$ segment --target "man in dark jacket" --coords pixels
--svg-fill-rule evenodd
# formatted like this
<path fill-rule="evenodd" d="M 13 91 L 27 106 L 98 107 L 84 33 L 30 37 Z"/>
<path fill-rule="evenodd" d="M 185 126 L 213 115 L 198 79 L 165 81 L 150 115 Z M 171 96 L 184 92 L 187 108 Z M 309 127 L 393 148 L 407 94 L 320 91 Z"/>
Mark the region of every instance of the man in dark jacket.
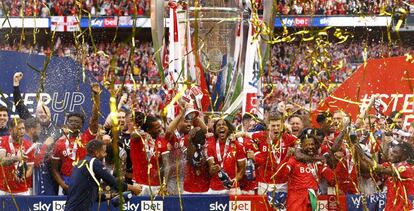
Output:
<path fill-rule="evenodd" d="M 25 120 L 33 118 L 36 118 L 39 123 L 41 127 L 40 135 L 38 137 L 37 142 L 45 144 L 46 140 L 51 139 L 52 144 L 47 144 L 47 146 L 39 147 L 36 151 L 36 157 L 42 157 L 42 160 L 39 160 L 35 166 L 34 171 L 34 195 L 57 195 L 58 191 L 58 186 L 54 179 L 52 178 L 52 174 L 50 170 L 50 157 L 49 155 L 52 148 L 55 140 L 62 136 L 60 131 L 51 120 L 51 113 L 49 108 L 41 103 L 38 103 L 35 114 L 36 117 L 32 116 L 28 110 L 21 95 L 19 87 L 21 81 L 23 77 L 23 72 L 15 72 L 13 80 L 13 89 L 14 103 L 16 107 L 16 111 L 21 119 Z"/>
<path fill-rule="evenodd" d="M 118 190 L 117 180 L 106 169 L 102 161 L 102 160 L 106 155 L 106 147 L 105 143 L 98 140 L 93 140 L 87 143 L 87 155 L 84 160 L 79 163 L 73 170 L 71 177 L 72 182 L 69 187 L 67 201 L 65 207 L 65 211 L 92 210 L 93 203 L 99 199 L 100 192 L 99 189 L 101 187 L 99 182 L 101 179 L 115 190 Z M 129 190 L 138 195 L 141 191 L 141 186 L 137 185 L 130 185 L 123 182 L 121 191 Z"/>
<path fill-rule="evenodd" d="M 45 105 L 41 103 L 38 103 L 35 113 L 36 118 L 37 118 L 41 125 L 41 132 L 39 136 L 39 141 L 44 142 L 47 138 L 51 137 L 55 139 L 60 138 L 61 134 L 59 130 L 51 120 L 51 113 L 49 108 Z M 29 118 L 34 118 L 30 113 L 27 108 L 21 95 L 19 87 L 21 81 L 23 77 L 23 73 L 19 72 L 15 72 L 13 80 L 13 86 L 14 90 L 13 93 L 14 103 L 16 107 L 16 111 L 21 119 L 25 120 Z"/>

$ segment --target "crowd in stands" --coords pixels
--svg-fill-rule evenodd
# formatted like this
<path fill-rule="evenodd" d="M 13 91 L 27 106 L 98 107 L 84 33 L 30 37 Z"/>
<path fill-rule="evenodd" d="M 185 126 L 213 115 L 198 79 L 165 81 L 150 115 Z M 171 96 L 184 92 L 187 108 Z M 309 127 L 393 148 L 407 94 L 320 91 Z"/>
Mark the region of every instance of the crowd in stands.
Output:
<path fill-rule="evenodd" d="M 316 118 L 317 125 L 311 125 L 307 108 L 313 107 L 329 93 L 317 86 L 321 83 L 341 83 L 366 59 L 380 58 L 403 55 L 414 51 L 409 47 L 381 42 L 332 44 L 323 49 L 311 44 L 284 43 L 273 46 L 270 69 L 266 69 L 265 77 L 272 83 L 266 86 L 265 115 L 263 119 L 250 114 L 240 115 L 232 119 L 196 111 L 195 103 L 179 99 L 176 108 L 176 115 L 166 120 L 162 114 L 167 92 L 155 85 L 158 74 L 153 57 L 154 50 L 149 42 L 136 41 L 136 47 L 132 55 L 134 68 L 127 70 L 131 46 L 125 43 L 96 43 L 96 50 L 90 45 L 83 46 L 83 52 L 76 50 L 73 45 L 58 39 L 53 48 L 28 44 L 22 46 L 2 44 L 0 49 L 43 55 L 50 55 L 52 51 L 57 57 L 70 57 L 78 61 L 99 80 L 109 68 L 115 67 L 114 75 L 120 84 L 126 72 L 131 72 L 138 84 L 138 90 L 121 90 L 117 99 L 118 111 L 107 115 L 105 124 L 98 126 L 100 85 L 92 84 L 93 105 L 91 119 L 86 120 L 81 113 L 68 113 L 66 125 L 53 125 L 49 107 L 39 104 L 33 116 L 29 113 L 20 96 L 19 84 L 21 80 L 29 80 L 20 73 L 16 73 L 13 79 L 14 96 L 13 101 L 20 119 L 11 119 L 8 108 L 0 107 L 0 145 L 1 171 L 5 176 L 0 178 L 0 194 L 42 195 L 73 194 L 82 189 L 73 186 L 73 173 L 87 156 L 93 156 L 87 148 L 94 138 L 105 144 L 107 151 L 104 161 L 108 168 L 113 170 L 115 156 L 119 156 L 122 168 L 117 175 L 126 183 L 140 186 L 139 195 L 177 195 L 179 190 L 184 194 L 239 194 L 266 195 L 271 206 L 293 210 L 308 206 L 308 188 L 323 194 L 331 193 L 346 194 L 387 192 L 387 211 L 392 208 L 396 210 L 413 209 L 410 198 L 414 196 L 414 148 L 414 122 L 408 127 L 403 124 L 404 119 L 398 112 L 388 117 L 381 114 L 369 115 L 378 99 L 374 97 L 365 105 L 357 119 L 351 120 L 349 115 L 339 110 L 332 113 L 322 112 Z M 116 138 L 112 132 L 115 114 L 119 122 L 119 133 Z M 117 138 L 119 155 L 114 154 L 112 141 Z M 125 78 L 126 83 L 131 84 L 133 79 Z M 407 192 L 393 191 L 397 187 Z M 87 126 L 87 130 L 80 132 L 83 125 Z M 318 64 L 314 62 L 315 57 L 321 60 Z M 196 95 L 189 90 L 186 95 Z M 322 49 L 329 53 L 322 55 Z M 47 186 L 39 186 L 40 181 Z"/>
<path fill-rule="evenodd" d="M 404 2 L 413 4 L 413 1 L 404 1 L 400 0 L 396 1 L 362 0 L 317 0 L 312 2 L 299 0 L 286 0 L 284 1 L 280 1 L 277 6 L 278 10 L 281 14 L 288 15 L 345 15 L 368 14 L 379 14 L 387 12 L 391 13 L 393 9 L 400 8 L 406 9 L 408 12 L 412 13 L 414 12 L 414 8 L 407 5 Z"/>
<path fill-rule="evenodd" d="M 413 47 L 398 45 L 389 45 L 379 42 L 373 42 L 365 46 L 358 42 L 349 42 L 342 44 L 333 44 L 326 48 L 329 56 L 322 55 L 322 50 L 310 43 L 303 45 L 285 43 L 274 46 L 272 53 L 272 70 L 266 75 L 274 85 L 274 92 L 268 91 L 266 92 L 271 93 L 266 100 L 265 105 L 270 105 L 274 102 L 289 102 L 303 105 L 307 108 L 312 107 L 313 108 L 330 93 L 319 86 L 320 82 L 329 87 L 330 84 L 340 84 L 352 74 L 360 64 L 364 63 L 364 58 L 368 59 L 383 58 L 395 56 L 401 56 L 407 53 L 414 53 Z M 322 64 L 314 63 L 315 58 L 325 59 Z M 320 53 L 310 55 L 311 51 Z M 312 90 L 312 98 L 309 97 Z M 327 65 L 323 69 L 322 65 Z M 366 46 L 366 52 L 363 51 Z M 326 74 L 318 74 L 322 72 Z M 266 89 L 271 89 L 271 86 Z"/>
<path fill-rule="evenodd" d="M 75 0 L 64 1 L 58 0 L 27 0 L 23 1 L 7 0 L 0 3 L 0 16 L 8 15 L 13 17 L 22 16 L 35 16 L 39 17 L 60 16 L 74 16 L 79 15 L 80 7 L 77 5 Z M 110 0 L 101 0 L 97 1 L 87 0 L 82 2 L 82 15 L 86 16 L 90 14 L 92 16 L 131 16 L 136 9 L 136 16 L 149 16 L 150 0 L 124 0 L 120 1 Z"/>
<path fill-rule="evenodd" d="M 368 1 L 360 0 L 317 0 L 312 2 L 300 0 L 285 0 L 283 1 L 278 1 L 277 10 L 280 14 L 287 15 L 348 15 L 371 14 L 385 14 L 385 12 L 391 13 L 394 8 L 401 8 L 405 9 L 410 13 L 414 13 L 414 4 L 413 0 L 405 1 L 400 0 L 396 1 L 388 1 L 372 0 Z M 51 0 L 27 0 L 23 1 L 7 0 L 0 4 L 0 16 L 8 15 L 11 16 L 38 16 L 42 17 L 55 16 L 71 16 L 79 14 L 79 6 L 76 6 L 74 0 L 65 1 Z M 82 12 L 82 15 L 103 16 L 128 16 L 133 14 L 134 10 L 134 1 L 130 0 L 123 0 L 119 1 L 109 0 L 102 0 L 96 1 L 88 0 L 83 2 L 82 9 L 88 12 Z M 149 16 L 150 0 L 135 0 L 137 16 Z M 263 10 L 263 6 L 259 6 L 258 10 Z"/>
<path fill-rule="evenodd" d="M 126 43 L 96 43 L 96 51 L 92 45 L 87 44 L 82 53 L 86 56 L 83 61 L 73 44 L 63 43 L 59 40 L 58 40 L 53 51 L 55 56 L 62 57 L 69 57 L 81 62 L 85 67 L 85 69 L 89 71 L 99 80 L 103 79 L 105 73 L 108 69 L 111 63 L 115 66 L 115 70 L 113 73 L 117 84 L 121 83 L 123 79 L 122 77 L 129 68 L 128 63 L 130 52 L 130 45 Z M 137 41 L 135 45 L 135 49 L 132 55 L 132 60 L 134 64 L 133 68 L 127 72 L 135 76 L 138 82 L 144 82 L 152 84 L 159 83 L 159 74 L 156 68 L 154 58 L 153 56 L 154 50 L 149 42 L 145 42 Z M 16 45 L 0 45 L 1 50 L 15 51 L 43 55 L 49 55 L 52 51 L 51 47 L 39 46 L 34 47 L 29 44 L 20 46 Z M 126 83 L 131 84 L 133 83 L 128 73 L 127 76 Z"/>
<path fill-rule="evenodd" d="M 325 57 L 326 68 L 322 68 L 320 64 L 313 65 L 313 57 L 308 56 L 310 50 L 317 51 L 318 48 L 311 43 L 300 45 L 296 43 L 285 43 L 274 45 L 272 52 L 272 63 L 270 71 L 265 65 L 265 79 L 270 84 L 265 87 L 266 96 L 264 105 L 269 109 L 274 104 L 281 102 L 288 102 L 302 105 L 306 108 L 314 107 L 334 89 L 326 90 L 318 86 L 321 82 L 328 87 L 333 84 L 339 84 L 349 77 L 354 70 L 367 59 L 382 58 L 394 56 L 401 56 L 407 53 L 414 54 L 414 48 L 400 45 L 390 45 L 380 42 L 373 42 L 366 45 L 355 42 L 348 42 L 343 44 L 331 44 L 327 50 L 329 57 Z M 140 99 L 144 102 L 141 107 L 150 111 L 162 104 L 160 99 L 164 99 L 165 90 L 159 89 L 159 86 L 145 84 L 159 84 L 159 73 L 156 67 L 153 56 L 154 50 L 149 42 L 142 42 L 137 40 L 133 56 L 134 68 L 130 69 L 128 62 L 130 51 L 129 45 L 125 43 L 96 43 L 96 52 L 91 45 L 87 45 L 84 51 L 85 55 L 83 62 L 85 69 L 91 72 L 98 80 L 102 80 L 110 65 L 114 64 L 115 71 L 106 77 L 115 77 L 116 84 L 120 84 L 125 81 L 126 85 L 131 86 L 133 81 L 127 73 L 132 73 L 135 81 L 139 86 Z M 79 55 L 73 45 L 59 41 L 54 50 L 55 55 L 61 57 L 70 57 L 81 61 Z M 51 52 L 50 48 L 41 46 L 34 48 L 29 45 L 22 45 L 18 51 L 29 53 L 47 55 Z M 0 50 L 17 51 L 17 45 L 1 45 Z M 312 72 L 319 73 L 323 71 L 327 74 L 312 74 Z M 156 94 L 150 98 L 144 97 Z M 150 99 L 157 99 L 155 103 Z M 367 50 L 364 52 L 365 46 Z"/>

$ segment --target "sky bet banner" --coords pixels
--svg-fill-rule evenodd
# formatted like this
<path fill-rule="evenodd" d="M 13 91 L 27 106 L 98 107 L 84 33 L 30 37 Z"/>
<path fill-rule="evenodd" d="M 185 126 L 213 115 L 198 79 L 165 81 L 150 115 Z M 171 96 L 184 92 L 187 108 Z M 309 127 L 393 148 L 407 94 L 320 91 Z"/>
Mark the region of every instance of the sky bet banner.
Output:
<path fill-rule="evenodd" d="M 179 196 L 159 197 L 152 199 L 148 197 L 133 197 L 127 202 L 122 205 L 124 211 L 178 211 L 182 210 L 201 211 L 239 211 L 274 210 L 267 204 L 265 196 L 239 196 L 217 195 L 183 195 L 180 200 Z M 362 210 L 381 211 L 385 208 L 385 194 L 374 194 L 363 199 L 358 195 L 339 196 L 339 203 L 336 201 L 337 197 L 333 195 L 329 196 L 319 196 L 319 211 L 341 210 L 356 211 Z M 14 204 L 13 199 L 7 196 L 0 196 L 0 211 L 17 210 L 21 210 L 44 211 L 64 211 L 66 200 L 66 196 L 52 196 L 48 197 L 32 196 L 28 197 L 20 196 L 15 196 L 16 204 Z M 104 201 L 99 204 L 100 210 L 120 210 L 115 207 L 111 203 Z M 98 203 L 94 203 L 93 211 L 98 209 Z"/>
<path fill-rule="evenodd" d="M 85 83 L 83 83 L 82 74 L 82 70 L 80 64 L 69 58 L 64 58 L 52 57 L 51 61 L 46 71 L 47 74 L 44 85 L 44 92 L 40 93 L 40 97 L 43 101 L 51 110 L 52 116 L 52 120 L 60 125 L 64 123 L 65 114 L 69 112 L 84 112 L 87 118 L 86 121 L 88 123 L 92 108 L 92 102 L 90 84 L 93 81 L 97 81 L 86 71 Z M 15 72 L 23 72 L 24 76 L 20 83 L 20 89 L 25 104 L 28 108 L 29 112 L 34 113 L 37 105 L 36 96 L 40 86 L 39 78 L 39 73 L 29 67 L 29 65 L 41 71 L 47 57 L 38 55 L 32 55 L 24 53 L 0 51 L 0 92 L 4 95 L 0 97 L 0 105 L 12 107 L 14 112 L 13 99 L 13 76 Z M 109 112 L 109 92 L 105 90 L 101 94 L 101 112 L 105 117 Z M 103 116 L 99 120 L 103 122 Z"/>
<path fill-rule="evenodd" d="M 357 27 L 355 26 L 364 27 L 383 27 L 388 26 L 391 22 L 391 17 L 383 16 L 378 16 L 368 17 L 370 16 L 362 17 L 351 17 L 341 16 L 337 17 L 333 16 L 328 17 L 324 16 L 316 16 L 312 17 L 304 16 L 283 16 L 281 17 L 276 17 L 274 22 L 275 26 L 279 28 L 284 26 L 289 27 L 324 27 L 328 26 L 345 27 Z"/>
<path fill-rule="evenodd" d="M 80 22 L 80 27 L 83 28 L 87 28 L 89 27 L 94 28 L 117 28 L 115 27 L 123 28 L 132 28 L 133 24 L 133 18 L 130 16 L 117 16 L 113 17 L 98 17 L 89 19 L 88 17 L 83 17 Z M 136 27 L 141 28 L 149 28 L 151 27 L 151 23 L 149 18 L 136 18 Z"/>

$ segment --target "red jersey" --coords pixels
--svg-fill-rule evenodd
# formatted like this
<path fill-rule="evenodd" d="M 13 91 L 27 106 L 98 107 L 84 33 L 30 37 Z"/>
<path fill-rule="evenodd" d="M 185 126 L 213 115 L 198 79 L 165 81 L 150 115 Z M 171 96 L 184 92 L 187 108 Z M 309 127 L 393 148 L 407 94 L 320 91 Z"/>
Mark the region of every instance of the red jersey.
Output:
<path fill-rule="evenodd" d="M 269 143 L 268 138 L 268 133 L 263 131 L 263 132 L 254 133 L 251 137 L 257 141 L 259 149 L 255 157 L 256 163 L 258 167 L 258 176 L 257 180 L 262 183 L 273 184 L 283 183 L 287 182 L 280 177 L 275 177 L 271 179 L 272 176 L 277 170 L 282 163 L 286 161 L 287 152 L 289 147 L 295 147 L 296 142 L 297 138 L 294 136 L 287 133 L 283 134 L 279 140 L 273 140 L 273 143 Z"/>
<path fill-rule="evenodd" d="M 339 189 L 345 194 L 355 194 L 357 193 L 358 181 L 356 169 L 356 164 L 352 155 L 352 154 L 346 144 L 344 143 L 342 147 L 342 152 L 343 152 L 345 156 L 340 160 L 338 160 L 338 162 L 334 170 L 337 180 Z"/>
<path fill-rule="evenodd" d="M 288 160 L 285 165 L 283 165 L 278 175 L 282 175 L 288 178 L 288 192 L 298 190 L 305 190 L 309 189 L 318 190 L 319 180 L 321 177 L 327 180 L 329 184 L 333 185 L 335 183 L 333 171 L 325 164 L 320 163 L 322 162 L 304 163 L 296 160 L 296 158 L 292 156 Z"/>
<path fill-rule="evenodd" d="M 138 183 L 143 185 L 158 186 L 161 184 L 159 175 L 161 167 L 160 164 L 162 164 L 162 155 L 169 153 L 169 145 L 165 138 L 161 136 L 158 136 L 155 141 L 151 138 L 150 140 L 145 140 L 141 138 L 134 139 L 134 138 L 131 139 L 130 148 L 130 155 L 132 163 L 132 171 L 134 180 Z"/>
<path fill-rule="evenodd" d="M 207 192 L 210 186 L 210 177 L 208 169 L 208 165 L 207 162 L 204 162 L 201 167 L 197 168 L 192 165 L 191 161 L 187 161 L 185 166 L 184 183 L 184 191 L 191 192 Z"/>
<path fill-rule="evenodd" d="M 414 169 L 412 165 L 406 162 L 402 162 L 397 164 L 384 163 L 383 165 L 387 167 L 393 166 L 393 168 L 397 170 L 399 174 L 397 177 L 387 176 L 385 184 L 387 188 L 386 200 L 386 204 L 385 211 L 398 210 L 411 210 L 413 207 L 412 203 L 409 197 L 414 197 L 414 181 L 412 180 L 414 177 Z"/>
<path fill-rule="evenodd" d="M 334 176 L 332 170 L 325 164 L 320 163 L 322 162 L 305 163 L 297 161 L 295 157 L 290 157 L 284 166 L 281 167 L 279 175 L 283 176 L 288 178 L 288 185 L 287 210 L 298 211 L 310 211 L 311 209 L 308 191 L 308 189 L 312 189 L 317 193 L 320 178 L 322 177 L 326 179 L 329 184 L 334 184 Z"/>
<path fill-rule="evenodd" d="M 9 187 L 11 193 L 17 193 L 26 192 L 30 188 L 32 183 L 31 180 L 32 177 L 27 178 L 22 183 L 16 180 L 17 163 L 11 165 L 5 166 L 7 165 L 1 165 L 0 180 L 0 190 L 5 192 L 9 192 Z M 30 141 L 23 139 L 21 145 L 17 143 L 13 143 L 9 142 L 11 136 L 4 136 L 0 138 L 0 151 L 6 151 L 6 157 L 15 156 L 22 153 L 27 153 L 28 158 L 26 162 L 27 165 L 33 165 L 34 161 L 34 149 L 30 149 L 32 144 Z M 29 148 L 31 152 L 28 152 Z M 5 178 L 2 176 L 5 175 Z"/>
<path fill-rule="evenodd" d="M 208 144 L 207 148 L 207 153 L 208 157 L 207 160 L 214 159 L 214 163 L 220 165 L 223 170 L 227 173 L 230 179 L 234 179 L 236 175 L 237 163 L 239 161 L 245 161 L 246 159 L 245 153 L 243 150 L 243 148 L 237 141 L 231 140 L 226 141 L 226 143 L 220 141 L 216 141 L 214 137 L 210 137 L 207 142 Z M 224 190 L 225 188 L 223 184 L 216 174 L 212 178 L 210 182 L 210 188 L 213 190 Z"/>
<path fill-rule="evenodd" d="M 336 133 L 332 133 L 328 136 L 325 136 L 323 141 L 320 147 L 320 155 L 323 156 L 329 154 L 329 152 L 334 143 L 336 138 L 339 136 L 339 132 L 334 132 Z"/>
<path fill-rule="evenodd" d="M 207 192 L 209 188 L 210 184 L 210 177 L 208 169 L 208 165 L 207 162 L 202 162 L 202 166 L 198 167 L 192 166 L 191 161 L 186 159 L 184 177 L 184 183 L 183 185 L 184 191 L 196 193 L 194 192 Z M 186 134 L 184 141 L 184 146 L 188 146 L 188 137 Z M 207 144 L 205 144 L 203 148 L 204 148 L 204 155 L 207 155 Z"/>
<path fill-rule="evenodd" d="M 61 175 L 66 176 L 71 176 L 73 166 L 79 161 L 83 160 L 87 156 L 86 145 L 87 143 L 96 137 L 91 132 L 89 128 L 79 136 L 77 138 L 73 137 L 66 138 L 65 136 L 57 140 L 54 146 L 53 150 L 52 159 L 61 160 L 61 167 L 60 171 Z"/>
<path fill-rule="evenodd" d="M 176 178 L 179 174 L 181 179 L 182 178 L 184 173 L 184 167 L 186 160 L 187 145 L 188 139 L 188 135 L 181 135 L 177 132 L 176 134 L 172 136 L 171 140 L 168 140 L 172 147 L 170 154 L 171 166 L 170 171 L 170 175 L 172 178 Z M 177 170 L 176 165 L 178 161 L 179 165 L 180 172 L 175 171 Z"/>
<path fill-rule="evenodd" d="M 246 153 L 246 158 L 247 156 L 247 152 L 249 151 L 253 151 L 254 153 L 258 152 L 258 148 L 256 143 L 255 143 L 253 139 L 245 138 L 238 138 L 238 142 L 243 146 L 243 149 Z M 257 188 L 257 176 L 256 179 L 252 181 L 248 181 L 246 177 L 246 175 L 240 182 L 240 186 L 241 190 L 245 191 L 249 191 L 256 190 Z M 257 165 L 255 162 L 256 176 L 257 174 Z"/>

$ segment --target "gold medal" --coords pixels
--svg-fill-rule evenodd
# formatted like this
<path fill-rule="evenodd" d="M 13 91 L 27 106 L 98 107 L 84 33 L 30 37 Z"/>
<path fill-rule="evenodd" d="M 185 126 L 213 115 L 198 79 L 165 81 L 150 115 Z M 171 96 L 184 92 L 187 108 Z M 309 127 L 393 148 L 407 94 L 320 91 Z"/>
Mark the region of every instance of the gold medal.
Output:
<path fill-rule="evenodd" d="M 152 164 L 150 162 L 148 165 L 148 169 L 151 169 L 152 168 Z"/>
<path fill-rule="evenodd" d="M 198 168 L 196 171 L 196 175 L 198 176 L 202 173 L 201 172 Z"/>

